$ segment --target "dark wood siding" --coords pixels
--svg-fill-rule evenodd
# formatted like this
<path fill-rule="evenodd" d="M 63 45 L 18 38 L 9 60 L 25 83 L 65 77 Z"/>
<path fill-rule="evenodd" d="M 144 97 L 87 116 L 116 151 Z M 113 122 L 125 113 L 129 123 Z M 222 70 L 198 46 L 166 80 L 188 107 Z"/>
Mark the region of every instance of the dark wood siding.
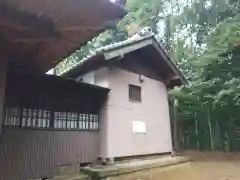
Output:
<path fill-rule="evenodd" d="M 37 130 L 15 129 L 5 128 L 0 138 L 0 146 L 1 150 L 0 157 L 0 180 L 24 180 L 31 178 L 52 177 L 56 172 L 58 166 L 83 163 L 88 162 L 92 162 L 96 160 L 99 154 L 99 132 L 89 132 L 67 131 L 55 131 Z"/>
<path fill-rule="evenodd" d="M 159 81 L 164 82 L 164 74 L 162 68 L 164 67 L 158 68 L 157 67 L 158 65 L 153 63 L 155 62 L 150 60 L 152 58 L 154 58 L 143 53 L 143 50 L 138 50 L 133 53 L 132 53 L 125 55 L 125 58 L 120 61 L 117 61 L 116 65 L 121 68 L 128 71 L 143 75 L 152 79 L 155 79 Z"/>

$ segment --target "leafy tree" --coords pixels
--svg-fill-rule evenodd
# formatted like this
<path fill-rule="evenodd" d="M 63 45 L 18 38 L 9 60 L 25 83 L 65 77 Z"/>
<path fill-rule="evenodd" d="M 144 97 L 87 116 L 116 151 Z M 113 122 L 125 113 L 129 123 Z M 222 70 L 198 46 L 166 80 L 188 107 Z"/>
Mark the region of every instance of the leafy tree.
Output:
<path fill-rule="evenodd" d="M 140 29 L 146 27 L 150 27 L 156 34 L 158 30 L 158 26 L 157 24 L 160 19 L 159 15 L 161 11 L 165 1 L 159 0 L 127 0 L 126 3 L 126 8 L 128 9 L 128 13 L 121 22 L 120 21 L 116 28 L 108 30 L 104 32 L 89 42 L 79 50 L 78 50 L 58 65 L 56 67 L 57 74 L 59 74 L 66 69 L 67 69 L 90 54 L 95 49 L 107 45 L 125 40 L 130 36 L 136 33 Z"/>
<path fill-rule="evenodd" d="M 240 26 L 238 18 L 238 13 L 233 17 L 230 15 L 218 23 L 204 38 L 203 42 L 206 46 L 202 51 L 202 52 L 188 59 L 196 73 L 193 73 L 189 76 L 193 76 L 194 81 L 190 81 L 189 87 L 184 88 L 180 91 L 171 91 L 179 101 L 180 121 L 183 121 L 181 129 L 186 133 L 187 140 L 183 140 L 184 145 L 188 147 L 200 149 L 223 150 L 232 150 L 236 148 L 236 136 L 235 132 L 240 123 L 238 114 L 239 108 L 239 78 L 240 73 L 239 54 L 237 50 L 239 46 L 239 30 Z M 183 119 L 186 119 L 188 123 L 184 123 Z"/>

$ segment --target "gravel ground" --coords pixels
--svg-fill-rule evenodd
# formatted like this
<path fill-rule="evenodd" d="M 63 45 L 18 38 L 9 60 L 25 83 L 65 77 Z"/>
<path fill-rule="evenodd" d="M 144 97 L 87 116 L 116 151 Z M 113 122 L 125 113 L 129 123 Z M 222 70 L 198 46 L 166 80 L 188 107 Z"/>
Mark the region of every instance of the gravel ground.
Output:
<path fill-rule="evenodd" d="M 142 171 L 130 174 L 122 175 L 118 177 L 111 178 L 111 180 L 240 180 L 240 153 L 234 153 L 230 154 L 224 153 L 204 153 L 188 152 L 183 154 L 190 156 L 193 160 L 192 162 L 161 168 L 154 169 L 150 170 Z"/>

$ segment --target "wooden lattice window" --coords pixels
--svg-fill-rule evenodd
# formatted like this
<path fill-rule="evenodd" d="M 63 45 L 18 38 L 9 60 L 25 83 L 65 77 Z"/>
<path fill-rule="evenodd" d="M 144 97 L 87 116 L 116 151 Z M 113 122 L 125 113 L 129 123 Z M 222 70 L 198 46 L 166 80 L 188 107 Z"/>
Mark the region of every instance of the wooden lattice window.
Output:
<path fill-rule="evenodd" d="M 96 114 L 89 114 L 79 113 L 61 112 L 55 112 L 55 116 L 54 127 L 56 129 L 72 129 L 79 130 L 94 131 L 99 129 L 99 122 L 98 115 Z"/>
<path fill-rule="evenodd" d="M 137 102 L 141 102 L 142 101 L 141 92 L 141 87 L 133 85 L 129 85 L 129 101 Z"/>
<path fill-rule="evenodd" d="M 5 109 L 5 126 L 15 127 L 22 128 L 30 128 L 53 129 L 73 130 L 86 131 L 98 131 L 99 129 L 99 119 L 98 114 L 87 113 L 63 112 L 51 112 L 47 110 L 41 109 L 19 108 L 13 107 L 9 107 Z M 51 122 L 53 122 L 52 124 L 51 126 Z"/>
<path fill-rule="evenodd" d="M 36 109 L 24 108 L 10 107 L 12 108 L 6 108 L 5 113 L 5 126 L 23 127 L 30 128 L 50 128 L 50 119 L 51 119 L 50 115 L 50 111 L 40 109 Z"/>

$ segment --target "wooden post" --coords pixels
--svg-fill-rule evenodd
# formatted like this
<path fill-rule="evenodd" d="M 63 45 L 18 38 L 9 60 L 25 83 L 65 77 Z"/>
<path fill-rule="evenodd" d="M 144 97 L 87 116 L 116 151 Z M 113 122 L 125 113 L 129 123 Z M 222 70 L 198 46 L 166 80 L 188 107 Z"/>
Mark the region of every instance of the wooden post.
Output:
<path fill-rule="evenodd" d="M 174 103 L 173 112 L 174 110 L 173 114 L 174 112 L 173 127 L 173 139 L 174 151 L 177 153 L 179 150 L 178 133 L 178 121 L 177 123 L 178 119 L 177 121 L 178 117 L 178 107 L 179 103 L 177 99 L 174 99 Z"/>
<path fill-rule="evenodd" d="M 19 127 L 20 127 L 24 126 L 22 125 L 23 121 L 23 111 L 24 109 L 22 103 L 21 104 L 19 108 L 20 113 L 19 116 Z"/>
<path fill-rule="evenodd" d="M 4 57 L 0 56 L 0 135 L 1 133 L 5 119 L 4 118 L 4 103 L 6 99 L 5 100 L 5 96 L 6 92 L 5 93 L 7 82 L 7 61 Z"/>
<path fill-rule="evenodd" d="M 50 128 L 53 129 L 54 129 L 55 113 L 54 108 L 51 108 L 50 113 Z"/>

